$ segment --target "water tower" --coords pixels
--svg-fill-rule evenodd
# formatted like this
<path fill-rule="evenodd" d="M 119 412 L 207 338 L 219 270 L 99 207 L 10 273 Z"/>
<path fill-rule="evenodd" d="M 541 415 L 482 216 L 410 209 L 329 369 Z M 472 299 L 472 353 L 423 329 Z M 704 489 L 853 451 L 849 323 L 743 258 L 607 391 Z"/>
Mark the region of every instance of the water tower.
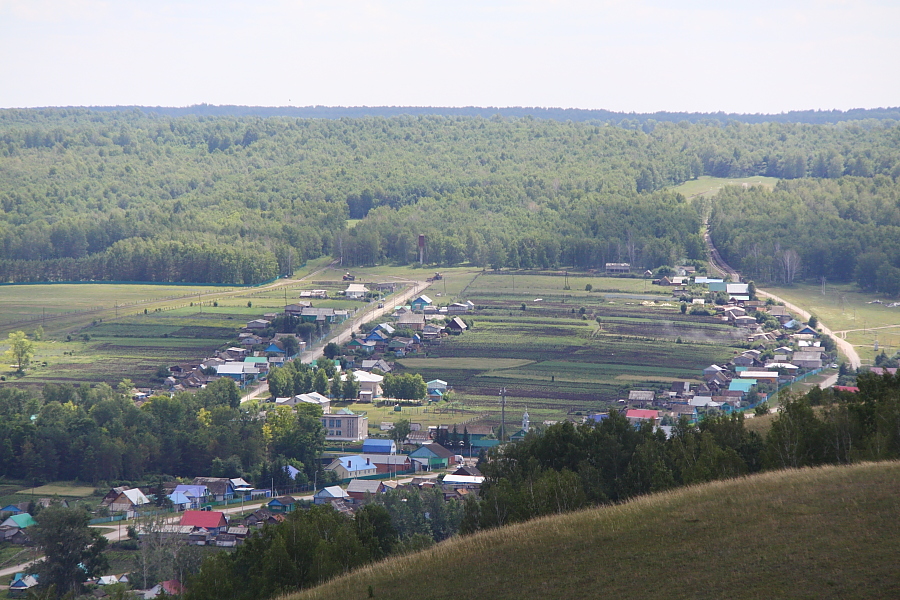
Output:
<path fill-rule="evenodd" d="M 418 236 L 418 244 L 419 258 L 420 266 L 424 264 L 425 249 L 426 237 L 423 233 Z"/>

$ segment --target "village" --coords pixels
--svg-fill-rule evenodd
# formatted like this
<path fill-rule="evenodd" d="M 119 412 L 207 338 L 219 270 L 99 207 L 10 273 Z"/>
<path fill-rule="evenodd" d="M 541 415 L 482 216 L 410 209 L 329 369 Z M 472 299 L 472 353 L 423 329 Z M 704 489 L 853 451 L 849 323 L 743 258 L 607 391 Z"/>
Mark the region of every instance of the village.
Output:
<path fill-rule="evenodd" d="M 110 489 L 97 508 L 111 522 L 129 522 L 136 536 L 163 535 L 186 544 L 232 549 L 264 524 L 278 524 L 291 512 L 317 505 L 328 505 L 349 516 L 382 494 L 399 489 L 438 489 L 446 501 L 460 501 L 477 494 L 484 479 L 476 465 L 479 456 L 488 449 L 522 439 L 531 431 L 551 425 L 556 421 L 531 422 L 526 408 L 521 414 L 521 427 L 468 421 L 427 425 L 406 418 L 402 406 L 440 406 L 454 385 L 440 378 L 425 382 L 421 390 L 396 396 L 385 395 L 385 377 L 391 377 L 396 357 L 415 356 L 450 336 L 464 335 L 476 306 L 467 300 L 438 307 L 428 295 L 420 294 L 407 304 L 387 309 L 387 318 L 353 331 L 349 341 L 315 360 L 316 366 L 328 365 L 334 374 L 324 389 L 283 396 L 274 394 L 259 406 L 261 419 L 272 409 L 312 405 L 319 408 L 327 446 L 319 464 L 326 476 L 322 484 L 256 487 L 241 478 L 198 476 L 191 480 L 165 481 L 161 488 L 120 486 Z M 757 301 L 749 284 L 686 275 L 654 279 L 654 285 L 671 286 L 685 313 L 711 316 L 740 330 L 747 347 L 726 363 L 699 367 L 697 380 L 673 381 L 668 389 L 633 388 L 614 405 L 637 428 L 648 424 L 669 436 L 680 418 L 694 424 L 706 415 L 745 412 L 749 415 L 769 411 L 768 398 L 779 390 L 834 366 L 835 353 L 813 323 L 801 323 L 778 303 Z M 248 322 L 238 335 L 238 343 L 198 363 L 171 365 L 163 390 L 134 390 L 134 401 L 139 406 L 158 393 L 171 394 L 204 386 L 224 376 L 246 391 L 267 381 L 272 392 L 272 373 L 312 352 L 298 333 L 282 333 L 275 330 L 310 323 L 321 337 L 351 317 L 351 310 L 313 306 L 316 301 L 327 298 L 326 290 L 307 290 L 280 313 L 267 313 Z M 25 546 L 32 544 L 27 531 L 35 522 L 28 510 L 35 503 L 20 503 L 0 508 L 0 541 Z M 347 402 L 395 406 L 397 420 L 370 423 L 366 412 L 333 405 Z M 395 285 L 367 286 L 351 282 L 342 295 L 365 302 L 388 301 L 371 293 L 393 293 Z M 172 579 L 138 593 L 145 598 L 178 594 L 182 584 Z M 23 597 L 38 581 L 23 571 L 9 584 L 12 597 Z M 609 411 L 598 411 L 577 418 L 577 423 L 598 423 L 609 417 Z M 129 582 L 125 573 L 98 578 L 96 586 Z M 355 398 L 338 397 L 330 391 L 345 388 L 348 380 L 355 382 Z M 36 505 L 43 508 L 61 500 L 41 497 Z M 288 482 L 299 473 L 293 466 L 285 465 Z M 401 419 L 406 422 L 399 437 L 394 427 Z M 163 518 L 141 524 L 155 513 Z"/>

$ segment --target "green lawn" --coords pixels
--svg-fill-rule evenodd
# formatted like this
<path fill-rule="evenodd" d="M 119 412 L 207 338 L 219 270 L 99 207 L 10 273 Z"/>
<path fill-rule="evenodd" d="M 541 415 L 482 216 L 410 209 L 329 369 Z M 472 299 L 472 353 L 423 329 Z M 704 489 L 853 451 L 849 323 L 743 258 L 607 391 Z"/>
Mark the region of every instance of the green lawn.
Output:
<path fill-rule="evenodd" d="M 713 196 L 724 187 L 728 185 L 743 185 L 754 186 L 761 185 L 770 189 L 773 189 L 778 180 L 777 178 L 757 176 L 742 178 L 719 178 L 707 176 L 702 176 L 696 179 L 688 181 L 670 189 L 680 193 L 689 199 L 700 197 L 709 197 Z"/>

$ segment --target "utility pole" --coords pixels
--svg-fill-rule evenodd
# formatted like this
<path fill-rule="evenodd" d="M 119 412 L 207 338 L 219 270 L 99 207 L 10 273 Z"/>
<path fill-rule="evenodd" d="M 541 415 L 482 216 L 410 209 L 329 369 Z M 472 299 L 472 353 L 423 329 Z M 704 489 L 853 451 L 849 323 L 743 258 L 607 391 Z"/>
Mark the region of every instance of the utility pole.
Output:
<path fill-rule="evenodd" d="M 507 391 L 505 387 L 500 389 L 501 403 L 501 420 L 500 439 L 501 443 L 505 441 L 505 415 L 506 397 Z"/>

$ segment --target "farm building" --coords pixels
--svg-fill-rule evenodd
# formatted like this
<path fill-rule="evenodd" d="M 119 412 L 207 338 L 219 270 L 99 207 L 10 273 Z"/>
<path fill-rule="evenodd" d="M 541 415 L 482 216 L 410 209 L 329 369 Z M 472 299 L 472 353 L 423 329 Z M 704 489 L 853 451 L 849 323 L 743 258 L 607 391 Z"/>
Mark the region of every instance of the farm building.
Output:
<path fill-rule="evenodd" d="M 396 454 L 397 450 L 395 440 L 385 439 L 367 438 L 363 444 L 363 452 L 367 454 Z"/>
<path fill-rule="evenodd" d="M 605 263 L 605 270 L 607 274 L 622 274 L 630 272 L 630 263 Z"/>

